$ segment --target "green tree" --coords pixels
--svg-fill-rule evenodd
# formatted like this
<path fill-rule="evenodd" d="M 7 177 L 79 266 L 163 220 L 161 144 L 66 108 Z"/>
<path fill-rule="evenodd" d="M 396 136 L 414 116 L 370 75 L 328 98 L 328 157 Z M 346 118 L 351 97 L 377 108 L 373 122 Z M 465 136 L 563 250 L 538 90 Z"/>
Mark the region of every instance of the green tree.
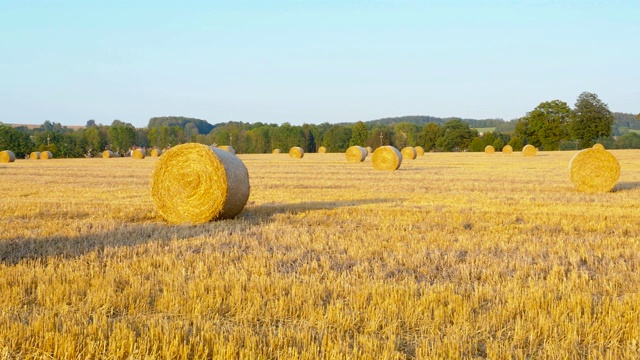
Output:
<path fill-rule="evenodd" d="M 579 141 L 579 147 L 584 148 L 592 146 L 595 139 L 599 137 L 607 137 L 611 135 L 613 124 L 615 119 L 609 109 L 607 104 L 601 101 L 595 93 L 583 92 L 577 99 L 574 109 L 575 115 L 570 127 L 572 136 Z"/>
<path fill-rule="evenodd" d="M 568 129 L 573 113 L 571 109 L 565 102 L 558 100 L 540 103 L 536 108 L 527 114 L 524 118 L 528 127 L 526 132 L 529 136 L 527 142 L 537 147 L 541 146 L 546 150 L 558 150 L 560 142 L 568 138 L 569 134 Z"/>
<path fill-rule="evenodd" d="M 497 151 L 501 151 L 504 146 L 504 143 L 502 139 L 498 137 L 496 137 L 492 145 L 495 149 Z"/>
<path fill-rule="evenodd" d="M 625 149 L 640 149 L 640 134 L 634 132 L 630 132 L 626 134 L 619 137 L 616 144 L 618 148 Z"/>
<path fill-rule="evenodd" d="M 419 132 L 418 128 L 415 124 L 407 122 L 402 122 L 395 125 L 393 129 L 394 135 L 393 142 L 397 148 L 402 148 L 408 146 L 416 146 Z"/>
<path fill-rule="evenodd" d="M 325 146 L 328 152 L 344 152 L 349 147 L 350 141 L 352 134 L 352 129 L 349 127 L 338 125 L 333 125 L 325 134 L 323 140 L 323 146 Z"/>
<path fill-rule="evenodd" d="M 441 128 L 438 124 L 434 123 L 427 123 L 423 128 L 420 134 L 418 141 L 424 147 L 425 151 L 429 151 L 433 150 L 436 146 L 436 144 L 441 132 Z"/>
<path fill-rule="evenodd" d="M 382 126 L 372 130 L 370 134 L 365 143 L 365 146 L 371 147 L 375 149 L 381 146 L 392 145 L 391 141 L 393 132 L 388 126 Z"/>
<path fill-rule="evenodd" d="M 22 131 L 16 128 L 14 128 L 8 125 L 0 125 L 0 151 L 6 150 L 10 150 L 19 158 L 23 158 L 33 150 L 35 146 L 26 128 Z"/>
<path fill-rule="evenodd" d="M 440 136 L 436 144 L 439 149 L 443 151 L 463 151 L 468 149 L 473 138 L 477 136 L 478 132 L 475 130 L 470 129 L 469 125 L 458 119 L 454 119 L 445 123 L 441 130 Z"/>
<path fill-rule="evenodd" d="M 482 152 L 486 146 L 485 143 L 482 138 L 478 137 L 474 137 L 470 144 L 470 151 L 475 152 Z"/>
<path fill-rule="evenodd" d="M 351 146 L 366 146 L 364 145 L 369 135 L 369 133 L 364 122 L 358 121 L 353 127 L 351 138 L 349 144 Z"/>
<path fill-rule="evenodd" d="M 512 146 L 513 150 L 516 151 L 521 151 L 524 146 L 524 142 L 523 139 L 517 136 L 513 136 L 508 143 L 508 145 Z"/>

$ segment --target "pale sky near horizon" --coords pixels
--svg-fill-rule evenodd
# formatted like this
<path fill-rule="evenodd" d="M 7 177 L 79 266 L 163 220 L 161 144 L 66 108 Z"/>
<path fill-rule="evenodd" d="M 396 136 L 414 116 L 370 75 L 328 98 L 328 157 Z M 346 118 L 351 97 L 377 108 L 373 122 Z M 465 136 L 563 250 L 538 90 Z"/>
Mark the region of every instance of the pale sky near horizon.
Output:
<path fill-rule="evenodd" d="M 89 118 L 108 126 L 115 118 L 143 128 L 153 116 L 187 116 L 217 123 L 231 121 L 298 124 L 351 122 L 408 115 L 510 120 L 523 116 L 542 102 L 559 99 L 572 106 L 582 91 L 596 93 L 613 111 L 638 114 L 640 103 L 640 1 L 382 1 L 83 1 L 0 0 L 0 122 L 38 124 L 48 120 L 68 125 L 84 125 Z"/>

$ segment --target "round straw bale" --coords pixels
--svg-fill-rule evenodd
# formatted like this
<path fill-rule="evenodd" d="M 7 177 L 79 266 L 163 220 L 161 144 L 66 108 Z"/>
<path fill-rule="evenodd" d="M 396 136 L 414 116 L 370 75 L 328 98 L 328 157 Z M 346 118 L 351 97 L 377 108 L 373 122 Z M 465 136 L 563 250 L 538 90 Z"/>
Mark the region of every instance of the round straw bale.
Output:
<path fill-rule="evenodd" d="M 281 152 L 281 150 L 277 148 L 275 148 L 274 150 L 273 148 L 272 154 L 280 154 Z"/>
<path fill-rule="evenodd" d="M 144 159 L 146 154 L 146 152 L 144 149 L 138 148 L 139 149 L 134 149 L 132 152 L 131 157 L 135 159 Z"/>
<path fill-rule="evenodd" d="M 0 152 L 0 163 L 6 163 L 13 162 L 16 160 L 15 155 L 12 151 L 8 150 L 5 150 Z"/>
<path fill-rule="evenodd" d="M 367 151 L 365 148 L 358 146 L 351 146 L 346 150 L 345 155 L 348 162 L 351 162 L 356 163 L 361 162 L 365 160 L 367 156 Z"/>
<path fill-rule="evenodd" d="M 326 147 L 322 146 L 320 146 L 317 150 L 318 153 L 326 153 L 327 151 Z"/>
<path fill-rule="evenodd" d="M 491 145 L 487 145 L 484 150 L 485 153 L 487 154 L 491 154 L 495 153 L 495 148 Z"/>
<path fill-rule="evenodd" d="M 597 144 L 594 144 L 592 148 L 597 149 L 603 150 L 605 149 L 603 145 L 599 143 L 595 143 Z"/>
<path fill-rule="evenodd" d="M 304 155 L 304 150 L 300 147 L 292 147 L 289 152 L 290 157 L 295 158 L 302 158 Z"/>
<path fill-rule="evenodd" d="M 367 152 L 368 155 L 373 153 L 373 151 L 372 147 L 368 146 L 364 148 L 368 151 Z"/>
<path fill-rule="evenodd" d="M 40 152 L 36 151 L 30 153 L 29 157 L 31 160 L 35 160 L 40 159 Z"/>
<path fill-rule="evenodd" d="M 217 147 L 222 150 L 223 150 L 235 155 L 236 153 L 235 149 L 231 146 L 226 145 L 222 145 Z"/>
<path fill-rule="evenodd" d="M 524 146 L 522 150 L 523 155 L 526 157 L 531 156 L 535 156 L 537 153 L 537 148 L 532 145 L 528 144 L 529 145 Z"/>
<path fill-rule="evenodd" d="M 413 147 L 407 146 L 409 147 L 404 147 L 401 151 L 401 152 L 403 159 L 408 159 L 412 160 L 416 159 L 417 155 L 417 152 L 414 147 Z"/>
<path fill-rule="evenodd" d="M 380 170 L 397 170 L 401 165 L 403 156 L 399 150 L 392 146 L 381 146 L 376 149 L 373 154 L 372 159 L 372 164 L 375 169 Z"/>
<path fill-rule="evenodd" d="M 111 158 L 115 157 L 115 154 L 110 150 L 104 150 L 102 153 L 103 158 Z"/>
<path fill-rule="evenodd" d="M 502 149 L 502 153 L 507 154 L 511 154 L 513 151 L 513 149 L 511 145 L 505 145 Z"/>
<path fill-rule="evenodd" d="M 51 159 L 53 158 L 53 154 L 49 151 L 44 151 L 40 153 L 40 159 L 46 160 L 47 159 Z"/>
<path fill-rule="evenodd" d="M 248 199 L 250 190 L 249 177 L 246 167 L 240 159 L 227 151 L 197 143 L 189 143 L 176 146 L 167 151 L 159 158 L 152 175 L 151 182 L 151 194 L 156 207 L 159 213 L 168 223 L 177 224 L 189 223 L 194 224 L 204 223 L 217 219 L 227 219 L 232 218 L 242 211 Z"/>
<path fill-rule="evenodd" d="M 418 157 L 419 156 L 423 156 L 425 152 L 424 148 L 420 146 L 416 146 L 415 149 Z"/>
<path fill-rule="evenodd" d="M 570 161 L 569 166 L 570 176 L 576 190 L 583 192 L 596 193 L 612 191 L 618 180 L 620 175 L 620 166 L 618 161 L 608 150 L 600 149 L 588 148 L 577 153 Z"/>
<path fill-rule="evenodd" d="M 159 149 L 155 148 L 151 150 L 150 155 L 153 157 L 157 157 L 161 155 L 162 153 L 163 152 Z"/>

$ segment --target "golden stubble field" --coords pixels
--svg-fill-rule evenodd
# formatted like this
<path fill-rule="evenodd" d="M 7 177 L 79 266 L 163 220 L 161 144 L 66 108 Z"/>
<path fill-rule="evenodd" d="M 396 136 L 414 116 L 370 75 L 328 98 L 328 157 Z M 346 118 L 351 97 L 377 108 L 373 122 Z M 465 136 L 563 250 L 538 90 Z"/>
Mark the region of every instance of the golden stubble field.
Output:
<path fill-rule="evenodd" d="M 239 155 L 250 172 L 251 196 L 243 212 L 235 219 L 194 226 L 168 226 L 157 217 L 149 192 L 150 175 L 157 159 L 57 159 L 0 164 L 0 359 L 178 359 L 224 358 L 235 359 L 471 359 L 562 359 L 585 358 L 629 359 L 640 358 L 640 151 L 612 151 L 621 163 L 621 177 L 614 193 L 588 194 L 574 192 L 566 169 L 574 152 L 541 153 L 528 159 L 519 154 L 432 153 L 404 163 L 398 172 L 374 171 L 369 158 L 362 164 L 347 163 L 343 154 L 306 154 L 303 159 L 292 159 L 287 155 Z"/>

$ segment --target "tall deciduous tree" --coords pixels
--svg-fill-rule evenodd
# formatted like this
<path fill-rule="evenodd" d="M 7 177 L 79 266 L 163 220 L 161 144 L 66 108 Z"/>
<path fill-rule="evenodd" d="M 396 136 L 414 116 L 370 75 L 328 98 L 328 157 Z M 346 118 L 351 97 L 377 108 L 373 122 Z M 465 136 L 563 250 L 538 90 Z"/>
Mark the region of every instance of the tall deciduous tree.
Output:
<path fill-rule="evenodd" d="M 599 137 L 607 137 L 611 135 L 614 121 L 615 119 L 609 109 L 607 104 L 601 101 L 595 93 L 583 92 L 577 99 L 574 110 L 575 114 L 574 119 L 571 124 L 571 132 L 573 137 L 579 141 L 579 146 L 583 148 L 592 146 L 595 139 Z"/>
<path fill-rule="evenodd" d="M 439 137 L 441 130 L 440 126 L 435 123 L 427 123 L 423 128 L 419 136 L 418 143 L 424 147 L 425 151 L 430 151 L 435 149 L 437 141 Z"/>
<path fill-rule="evenodd" d="M 369 136 L 369 133 L 365 125 L 362 121 L 358 121 L 354 126 L 352 132 L 351 138 L 349 144 L 351 146 L 364 146 L 366 141 Z"/>
<path fill-rule="evenodd" d="M 444 151 L 461 151 L 468 150 L 472 139 L 478 135 L 478 131 L 470 129 L 469 125 L 457 119 L 446 122 L 441 130 L 440 136 L 436 144 L 438 148 Z"/>
<path fill-rule="evenodd" d="M 541 146 L 546 150 L 558 150 L 560 142 L 568 138 L 569 134 L 568 128 L 573 115 L 571 108 L 565 102 L 558 100 L 551 101 L 540 103 L 535 109 L 530 112 L 522 119 L 527 128 L 524 132 L 528 143 L 537 146 Z"/>

